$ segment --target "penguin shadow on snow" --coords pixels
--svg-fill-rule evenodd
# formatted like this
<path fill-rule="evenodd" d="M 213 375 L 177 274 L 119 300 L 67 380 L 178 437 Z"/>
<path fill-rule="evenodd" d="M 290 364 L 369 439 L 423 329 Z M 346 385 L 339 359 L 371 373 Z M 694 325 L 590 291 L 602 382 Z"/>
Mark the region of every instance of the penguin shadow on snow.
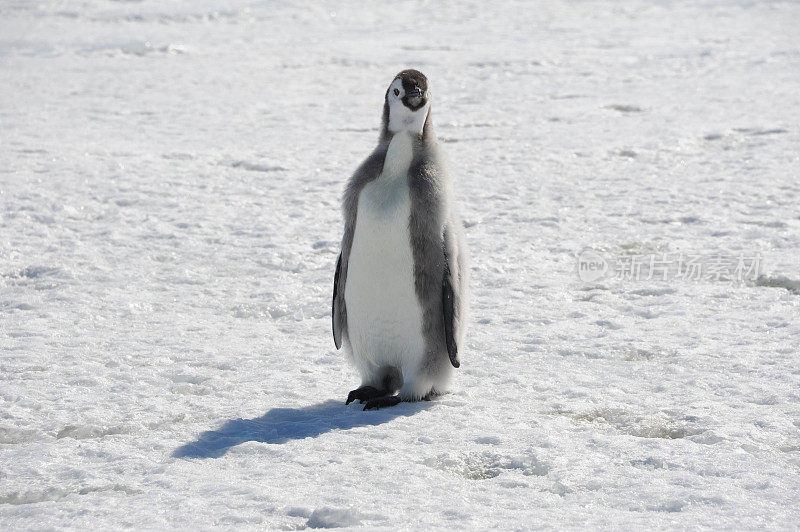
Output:
<path fill-rule="evenodd" d="M 345 406 L 342 401 L 329 400 L 322 403 L 302 408 L 273 408 L 261 417 L 250 419 L 233 419 L 226 422 L 218 429 L 204 432 L 194 441 L 182 445 L 173 452 L 172 456 L 178 458 L 215 458 L 223 456 L 230 448 L 249 441 L 274 444 L 281 444 L 294 440 L 317 437 L 325 433 L 336 430 L 346 430 L 358 427 L 380 425 L 402 416 L 410 416 L 431 406 L 430 400 L 412 403 L 404 402 L 392 408 L 369 411 Z"/>

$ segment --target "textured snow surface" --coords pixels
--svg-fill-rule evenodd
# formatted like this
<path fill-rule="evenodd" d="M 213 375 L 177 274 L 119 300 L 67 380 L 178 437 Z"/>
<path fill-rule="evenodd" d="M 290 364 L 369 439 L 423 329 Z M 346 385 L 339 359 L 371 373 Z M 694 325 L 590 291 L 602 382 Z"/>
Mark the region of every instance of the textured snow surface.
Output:
<path fill-rule="evenodd" d="M 333 527 L 437 528 L 620 527 L 794 528 L 800 520 L 800 5 L 790 2 L 680 2 L 452 3 L 137 2 L 8 0 L 0 3 L 0 528 Z M 418 67 L 432 80 L 434 123 L 450 165 L 472 252 L 473 319 L 451 395 L 370 413 L 342 402 L 359 380 L 331 339 L 328 307 L 341 224 L 339 199 L 345 180 L 375 144 L 384 90 L 397 70 Z M 710 280 L 578 280 L 575 258 L 586 246 L 612 256 L 660 252 L 761 253 L 761 278 L 736 284 Z"/>

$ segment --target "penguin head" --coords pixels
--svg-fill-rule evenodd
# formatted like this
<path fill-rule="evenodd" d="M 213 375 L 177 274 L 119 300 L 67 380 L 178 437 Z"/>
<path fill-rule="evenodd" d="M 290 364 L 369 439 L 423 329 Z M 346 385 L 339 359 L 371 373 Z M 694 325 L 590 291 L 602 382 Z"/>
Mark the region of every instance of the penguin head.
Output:
<path fill-rule="evenodd" d="M 427 118 L 430 106 L 430 94 L 427 78 L 420 72 L 409 68 L 397 74 L 391 83 L 386 93 L 385 100 L 385 112 L 388 112 L 387 121 L 388 132 L 393 134 L 402 131 L 407 131 L 417 135 L 421 135 Z"/>

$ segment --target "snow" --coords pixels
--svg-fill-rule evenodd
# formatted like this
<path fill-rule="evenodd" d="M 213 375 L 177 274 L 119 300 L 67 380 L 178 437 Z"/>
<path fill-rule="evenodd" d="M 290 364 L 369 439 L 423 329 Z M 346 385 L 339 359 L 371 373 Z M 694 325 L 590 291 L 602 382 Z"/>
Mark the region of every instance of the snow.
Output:
<path fill-rule="evenodd" d="M 403 528 L 795 528 L 800 520 L 800 182 L 800 6 L 791 2 L 685 2 L 477 3 L 207 2 L 11 1 L 0 8 L 0 528 L 272 528 L 334 527 Z M 384 91 L 396 71 L 418 67 L 432 82 L 434 124 L 448 159 L 472 254 L 472 321 L 451 395 L 370 413 L 342 403 L 359 379 L 330 338 L 330 293 L 341 228 L 339 198 L 346 179 L 376 143 Z M 671 253 L 760 255 L 760 275 L 740 283 L 709 279 L 578 279 L 576 259 L 585 248 L 609 258 Z"/>

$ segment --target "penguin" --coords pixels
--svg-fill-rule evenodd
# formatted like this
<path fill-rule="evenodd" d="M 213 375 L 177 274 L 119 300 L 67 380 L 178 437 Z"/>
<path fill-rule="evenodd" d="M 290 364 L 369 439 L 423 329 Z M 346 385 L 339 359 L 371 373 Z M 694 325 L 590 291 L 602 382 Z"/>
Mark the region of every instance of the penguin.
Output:
<path fill-rule="evenodd" d="M 467 308 L 467 256 L 461 220 L 453 198 L 451 182 L 439 151 L 431 120 L 431 95 L 426 76 L 416 70 L 402 70 L 391 81 L 384 98 L 381 133 L 377 145 L 348 181 L 342 199 L 344 231 L 334 277 L 332 304 L 332 328 L 336 350 L 342 347 L 360 375 L 361 386 L 349 392 L 345 405 L 358 400 L 366 410 L 394 406 L 403 401 L 427 400 L 447 391 L 454 369 L 460 366 Z"/>

